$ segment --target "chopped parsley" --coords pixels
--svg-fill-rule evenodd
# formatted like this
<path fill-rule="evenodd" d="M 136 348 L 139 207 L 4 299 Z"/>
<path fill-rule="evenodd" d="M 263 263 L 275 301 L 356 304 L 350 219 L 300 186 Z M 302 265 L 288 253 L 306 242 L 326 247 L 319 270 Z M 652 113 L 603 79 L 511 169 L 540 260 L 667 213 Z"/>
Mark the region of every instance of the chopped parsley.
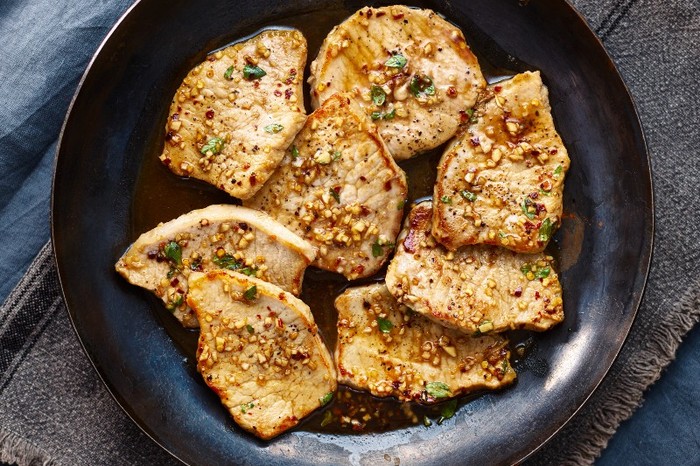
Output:
<path fill-rule="evenodd" d="M 472 123 L 476 123 L 478 120 L 477 115 L 476 117 L 474 109 L 471 108 L 466 110 L 466 113 L 469 118 L 469 122 Z"/>
<path fill-rule="evenodd" d="M 331 155 L 332 160 L 335 161 L 339 160 L 341 157 L 341 152 L 339 151 L 334 151 Z"/>
<path fill-rule="evenodd" d="M 451 392 L 448 385 L 442 382 L 430 382 L 426 384 L 426 390 L 427 394 L 436 399 L 443 398 L 450 396 Z"/>
<path fill-rule="evenodd" d="M 470 191 L 466 190 L 462 190 L 461 192 L 460 190 L 460 195 L 466 200 L 473 202 L 477 199 L 477 195 L 474 193 Z"/>
<path fill-rule="evenodd" d="M 324 427 L 333 422 L 334 418 L 332 413 L 329 409 L 324 412 L 323 418 L 321 422 L 321 427 Z"/>
<path fill-rule="evenodd" d="M 332 187 L 329 191 L 329 194 L 334 198 L 336 202 L 340 203 L 340 197 L 338 192 L 333 188 Z"/>
<path fill-rule="evenodd" d="M 440 198 L 441 202 L 445 203 L 446 204 L 452 204 L 452 200 L 450 196 L 445 195 Z"/>
<path fill-rule="evenodd" d="M 253 285 L 245 291 L 243 297 L 248 301 L 254 301 L 257 295 L 257 289 L 256 285 Z"/>
<path fill-rule="evenodd" d="M 207 143 L 203 145 L 199 152 L 206 156 L 209 151 L 213 154 L 217 154 L 220 153 L 223 147 L 224 143 L 222 139 L 217 137 L 215 137 L 210 139 Z"/>
<path fill-rule="evenodd" d="M 409 88 L 411 92 L 415 97 L 430 96 L 435 95 L 435 87 L 431 78 L 425 75 L 419 76 L 417 75 L 411 80 Z"/>
<path fill-rule="evenodd" d="M 179 294 L 177 294 L 177 298 L 169 302 L 166 307 L 168 310 L 173 311 L 181 306 L 183 302 L 183 295 Z"/>
<path fill-rule="evenodd" d="M 548 217 L 542 223 L 539 229 L 538 240 L 542 242 L 547 242 L 551 238 L 554 229 L 554 225 Z"/>
<path fill-rule="evenodd" d="M 274 134 L 278 133 L 284 129 L 283 125 L 277 123 L 273 123 L 264 127 L 264 131 L 270 134 Z"/>
<path fill-rule="evenodd" d="M 242 261 L 237 260 L 229 254 L 224 254 L 220 257 L 216 255 L 211 260 L 219 267 L 224 269 L 235 270 L 233 271 L 240 269 L 243 265 Z"/>
<path fill-rule="evenodd" d="M 376 85 L 372 85 L 370 94 L 373 102 L 376 106 L 381 106 L 385 103 L 386 99 L 386 93 L 382 87 Z"/>
<path fill-rule="evenodd" d="M 326 405 L 332 400 L 333 396 L 333 392 L 328 392 L 320 398 L 319 399 L 321 406 L 325 406 Z"/>
<path fill-rule="evenodd" d="M 528 274 L 532 274 L 532 278 L 528 277 L 530 280 L 547 278 L 550 274 L 551 270 L 550 266 L 541 267 L 537 268 L 533 271 L 531 264 L 526 264 L 521 266 L 520 270 L 524 275 L 528 276 Z"/>
<path fill-rule="evenodd" d="M 534 219 L 535 217 L 535 212 L 534 212 L 530 210 L 530 206 L 532 205 L 532 201 L 528 198 L 524 198 L 521 204 L 521 208 L 523 213 L 527 216 L 528 219 Z"/>
<path fill-rule="evenodd" d="M 229 66 L 231 67 L 228 67 L 224 74 L 224 78 L 228 80 L 231 80 L 232 78 L 232 74 L 234 70 L 234 66 Z"/>
<path fill-rule="evenodd" d="M 389 320 L 384 318 L 378 317 L 376 318 L 378 325 L 379 328 L 382 333 L 389 333 L 393 327 L 393 323 Z"/>
<path fill-rule="evenodd" d="M 267 74 L 263 69 L 259 67 L 254 65 L 246 64 L 243 70 L 243 75 L 246 80 L 254 80 L 259 79 L 263 77 Z"/>
<path fill-rule="evenodd" d="M 177 266 L 181 265 L 182 261 L 182 250 L 179 244 L 175 241 L 171 241 L 166 243 L 163 249 L 163 252 L 166 258 L 173 264 Z"/>
<path fill-rule="evenodd" d="M 391 120 L 395 117 L 396 111 L 397 110 L 393 109 L 390 112 L 384 113 L 376 111 L 371 113 L 371 119 L 375 121 L 381 119 L 387 120 Z"/>
<path fill-rule="evenodd" d="M 292 155 L 292 159 L 295 160 L 299 157 L 299 152 L 296 146 L 292 146 L 291 155 Z"/>
<path fill-rule="evenodd" d="M 253 402 L 248 403 L 243 405 L 241 405 L 241 412 L 244 414 L 249 410 L 253 409 L 255 406 Z"/>
<path fill-rule="evenodd" d="M 441 410 L 441 415 L 437 422 L 438 425 L 441 425 L 444 421 L 453 417 L 457 410 L 457 400 L 450 400 L 444 404 Z"/>
<path fill-rule="evenodd" d="M 404 67 L 407 63 L 407 59 L 402 55 L 400 54 L 396 54 L 391 57 L 385 62 L 385 66 L 392 68 L 396 68 L 400 69 Z"/>
<path fill-rule="evenodd" d="M 254 332 L 254 327 L 253 329 L 252 325 L 248 324 L 246 326 L 247 331 L 251 334 L 255 333 Z"/>
<path fill-rule="evenodd" d="M 390 242 L 389 243 L 381 244 L 377 240 L 376 242 L 372 244 L 372 254 L 374 258 L 382 256 L 384 253 L 383 247 L 387 247 L 390 249 L 394 247 L 394 244 Z"/>
<path fill-rule="evenodd" d="M 557 177 L 561 174 L 563 169 L 562 165 L 559 165 L 554 171 L 553 173 L 555 177 Z"/>
<path fill-rule="evenodd" d="M 255 276 L 257 273 L 259 269 L 257 267 L 253 266 L 251 267 L 246 267 L 242 269 L 239 270 L 239 273 L 241 273 L 247 276 Z"/>

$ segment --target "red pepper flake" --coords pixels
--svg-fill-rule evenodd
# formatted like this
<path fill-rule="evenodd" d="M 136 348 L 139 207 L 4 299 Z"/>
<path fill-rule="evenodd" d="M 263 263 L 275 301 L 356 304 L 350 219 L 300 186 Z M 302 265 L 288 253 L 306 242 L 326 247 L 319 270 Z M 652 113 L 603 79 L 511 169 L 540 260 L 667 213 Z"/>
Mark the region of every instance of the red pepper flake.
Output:
<path fill-rule="evenodd" d="M 240 229 L 244 230 L 242 231 L 247 231 L 249 227 L 247 223 L 243 222 L 240 222 L 238 225 Z"/>
<path fill-rule="evenodd" d="M 215 114 L 213 110 L 209 109 L 205 114 L 206 118 L 209 119 L 213 119 Z"/>
<path fill-rule="evenodd" d="M 497 84 L 494 88 L 494 92 L 499 93 L 501 92 L 502 88 L 502 86 L 498 85 Z"/>
<path fill-rule="evenodd" d="M 476 137 L 474 137 L 470 138 L 470 144 L 475 147 L 479 146 L 480 145 L 480 141 L 478 136 Z"/>
<path fill-rule="evenodd" d="M 176 277 L 171 280 L 170 285 L 173 287 L 177 286 L 179 283 L 179 279 Z"/>
<path fill-rule="evenodd" d="M 460 119 L 460 123 L 466 123 L 470 118 L 470 117 L 465 110 L 461 110 L 459 111 Z"/>
<path fill-rule="evenodd" d="M 249 179 L 250 183 L 251 186 L 255 186 L 257 182 L 255 173 L 251 174 Z"/>
<path fill-rule="evenodd" d="M 457 91 L 455 87 L 454 86 L 450 86 L 447 91 L 447 95 L 452 98 L 455 98 L 457 95 Z"/>
<path fill-rule="evenodd" d="M 386 15 L 386 12 L 382 11 L 378 11 L 376 14 L 377 19 L 378 18 L 383 16 Z"/>
<path fill-rule="evenodd" d="M 291 68 L 289 72 L 289 76 L 288 77 L 285 81 L 285 84 L 289 85 L 293 82 L 297 75 L 297 71 L 295 68 Z"/>
<path fill-rule="evenodd" d="M 174 135 L 172 131 L 168 131 L 165 137 L 166 142 L 167 141 L 170 141 L 173 137 Z"/>
<path fill-rule="evenodd" d="M 179 113 L 174 113 L 171 118 L 173 121 L 177 121 L 179 118 Z"/>
<path fill-rule="evenodd" d="M 290 99 L 293 93 L 291 89 L 286 89 L 285 92 L 285 99 L 288 100 Z"/>
<path fill-rule="evenodd" d="M 370 18 L 373 16 L 373 11 L 372 9 L 368 9 L 367 13 L 367 17 Z"/>
<path fill-rule="evenodd" d="M 171 163 L 171 159 L 166 157 L 167 158 L 163 159 L 163 164 L 167 166 L 169 166 Z"/>
<path fill-rule="evenodd" d="M 254 88 L 259 88 L 260 82 L 259 84 L 259 80 L 255 80 L 253 84 Z"/>
<path fill-rule="evenodd" d="M 558 152 L 557 148 L 553 148 L 549 149 L 549 154 L 552 155 L 558 154 L 556 153 Z"/>
<path fill-rule="evenodd" d="M 514 293 L 513 293 L 515 297 L 521 297 L 522 293 L 522 288 L 523 287 L 519 286 L 514 290 Z"/>
<path fill-rule="evenodd" d="M 396 14 L 392 14 L 392 18 L 395 20 L 403 19 L 404 15 L 403 13 L 398 13 Z"/>
<path fill-rule="evenodd" d="M 540 299 L 540 295 L 539 291 L 535 291 L 534 295 L 536 300 Z"/>
<path fill-rule="evenodd" d="M 278 90 L 275 90 L 274 93 L 275 96 L 280 97 L 282 96 L 282 92 Z"/>
<path fill-rule="evenodd" d="M 537 199 L 538 197 L 538 192 L 532 192 L 527 195 L 532 199 Z"/>

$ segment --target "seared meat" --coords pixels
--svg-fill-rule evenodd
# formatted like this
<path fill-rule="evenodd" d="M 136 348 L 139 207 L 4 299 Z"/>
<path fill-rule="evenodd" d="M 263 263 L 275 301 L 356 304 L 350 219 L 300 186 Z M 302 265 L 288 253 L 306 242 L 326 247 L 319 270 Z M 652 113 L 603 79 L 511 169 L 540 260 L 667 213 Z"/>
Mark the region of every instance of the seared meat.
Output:
<path fill-rule="evenodd" d="M 245 199 L 253 195 L 263 184 L 275 169 L 306 118 L 302 90 L 302 79 L 307 53 L 306 39 L 297 30 L 268 30 L 244 42 L 233 45 L 210 55 L 187 75 L 173 98 L 166 127 L 166 140 L 160 160 L 176 174 L 196 178 L 207 182 L 238 198 Z"/>
<path fill-rule="evenodd" d="M 318 248 L 319 254 L 314 265 L 326 270 L 340 273 L 351 279 L 370 276 L 382 266 L 393 246 L 394 240 L 400 229 L 404 201 L 407 195 L 406 175 L 395 163 L 373 125 L 354 101 L 343 93 L 330 98 L 310 116 L 276 172 L 254 198 L 246 202 L 247 206 L 263 210 Z"/>
<path fill-rule="evenodd" d="M 412 311 L 394 299 L 382 283 L 347 290 L 336 299 L 335 306 L 338 311 L 338 337 L 335 355 L 340 383 L 371 392 L 375 396 L 394 396 L 403 401 L 430 403 L 482 389 L 498 389 L 515 381 L 516 374 L 509 364 L 509 353 L 506 339 L 497 334 L 474 337 L 443 327 Z"/>
<path fill-rule="evenodd" d="M 491 86 L 478 104 L 472 116 L 474 122 L 444 154 L 439 164 L 437 182 L 434 192 L 435 206 L 433 221 L 433 233 L 438 241 L 450 249 L 471 244 L 488 244 L 499 245 L 518 252 L 535 253 L 544 249 L 559 224 L 562 213 L 564 178 L 570 162 L 567 151 L 554 127 L 547 91 L 541 80 L 539 72 L 527 72 Z"/>
<path fill-rule="evenodd" d="M 479 93 L 486 85 L 476 58 L 469 48 L 461 31 L 432 11 L 398 5 L 378 8 L 364 7 L 332 30 L 325 40 L 316 59 L 311 66 L 312 102 L 315 108 L 337 92 L 351 91 L 366 114 L 374 119 L 393 156 L 398 160 L 406 159 L 438 146 L 453 136 L 466 113 L 474 104 Z"/>
<path fill-rule="evenodd" d="M 193 273 L 190 277 L 190 289 L 187 299 L 189 306 L 195 310 L 201 328 L 197 352 L 197 367 L 209 387 L 213 389 L 238 425 L 260 438 L 269 439 L 294 426 L 314 410 L 330 401 L 337 387 L 336 375 L 331 356 L 321 339 L 309 309 L 303 302 L 276 286 L 229 270 L 217 270 L 206 273 Z"/>
<path fill-rule="evenodd" d="M 315 259 L 315 248 L 264 213 L 233 205 L 213 205 L 206 208 L 192 211 L 142 234 L 116 263 L 116 270 L 131 283 L 154 292 L 186 327 L 197 327 L 197 322 L 185 299 L 188 288 L 188 277 L 192 271 L 206 271 L 219 268 L 230 269 L 274 283 L 285 290 L 296 294 L 300 294 L 305 268 Z"/>
<path fill-rule="evenodd" d="M 421 314 L 443 325 L 470 333 L 498 332 L 510 329 L 526 329 L 543 331 L 562 321 L 564 317 L 561 285 L 552 264 L 552 258 L 544 254 L 520 254 L 493 246 L 465 246 L 452 253 L 437 243 L 430 233 L 432 211 L 431 204 L 426 202 L 414 206 L 398 239 L 396 253 L 389 266 L 386 277 L 387 288 L 399 301 Z"/>

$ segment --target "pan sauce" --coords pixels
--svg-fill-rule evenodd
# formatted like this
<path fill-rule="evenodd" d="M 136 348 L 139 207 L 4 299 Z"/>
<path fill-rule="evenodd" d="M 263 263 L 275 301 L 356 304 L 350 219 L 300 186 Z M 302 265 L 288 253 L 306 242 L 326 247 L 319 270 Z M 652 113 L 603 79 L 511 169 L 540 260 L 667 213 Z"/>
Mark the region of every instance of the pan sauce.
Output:
<path fill-rule="evenodd" d="M 169 220 L 191 210 L 217 203 L 241 203 L 235 199 L 207 184 L 196 180 L 176 177 L 158 161 L 164 135 L 162 131 L 151 137 L 144 154 L 139 177 L 136 184 L 131 211 L 131 236 L 135 239 L 141 233 L 153 228 L 160 222 Z M 368 433 L 399 429 L 416 424 L 436 424 L 445 410 L 453 409 L 449 401 L 428 407 L 415 404 L 400 403 L 392 399 L 382 399 L 341 386 L 333 401 L 303 422 L 297 429 L 330 433 Z M 334 299 L 347 287 L 383 280 L 386 266 L 374 277 L 349 283 L 340 275 L 311 268 L 306 271 L 301 299 L 310 306 L 323 338 L 331 351 L 335 347 L 337 314 L 333 306 Z M 272 27 L 293 27 L 302 31 L 308 42 L 309 56 L 305 73 L 308 78 L 308 67 L 330 29 L 350 15 L 353 11 L 337 9 L 286 18 L 273 24 L 259 25 L 262 29 Z M 436 177 L 437 164 L 444 150 L 444 145 L 398 165 L 406 172 L 409 184 L 409 201 L 405 208 L 406 213 L 412 201 L 431 198 Z M 200 382 L 204 383 L 196 372 L 195 353 L 198 331 L 185 329 L 169 313 L 156 298 L 144 292 L 152 302 L 152 308 L 186 361 L 192 376 Z M 512 350 L 512 363 L 517 372 L 531 370 L 536 374 L 543 369 L 526 357 L 536 345 L 537 336 L 529 331 L 508 332 Z M 468 31 L 464 30 L 468 42 L 479 59 L 484 77 L 490 82 L 508 78 L 517 72 L 494 66 L 487 62 L 480 52 L 479 44 L 488 49 L 489 44 L 480 44 L 469 37 Z M 169 101 L 167 96 L 162 102 L 159 129 L 164 127 Z M 187 71 L 187 64 L 183 62 L 181 76 L 174 76 L 173 85 L 164 95 L 170 95 Z M 305 101 L 307 113 L 311 111 L 309 86 L 305 83 Z M 548 252 L 556 258 L 559 254 L 558 245 L 552 241 Z M 459 406 L 466 404 L 480 394 L 459 398 Z M 259 30 L 239 40 L 243 40 L 257 34 Z"/>

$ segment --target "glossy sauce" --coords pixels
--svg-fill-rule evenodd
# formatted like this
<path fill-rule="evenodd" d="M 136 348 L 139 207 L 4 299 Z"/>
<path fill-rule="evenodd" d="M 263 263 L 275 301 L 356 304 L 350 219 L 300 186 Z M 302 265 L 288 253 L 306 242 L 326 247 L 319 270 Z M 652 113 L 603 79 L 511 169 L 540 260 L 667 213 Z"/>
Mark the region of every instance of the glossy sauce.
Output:
<path fill-rule="evenodd" d="M 147 142 L 140 173 L 134 193 L 132 208 L 131 235 L 133 239 L 158 224 L 195 209 L 218 203 L 241 204 L 237 200 L 207 184 L 193 179 L 183 179 L 172 174 L 157 158 L 162 148 L 169 101 L 167 96 L 163 101 L 156 133 Z M 448 402 L 430 407 L 409 403 L 400 403 L 392 399 L 382 399 L 341 386 L 333 402 L 304 421 L 298 429 L 348 434 L 388 431 L 426 422 L 429 418 L 434 425 Z M 306 272 L 301 299 L 310 306 L 325 341 L 332 352 L 337 338 L 337 314 L 333 306 L 334 300 L 345 288 L 383 280 L 386 266 L 375 277 L 349 283 L 343 276 L 310 268 Z M 330 9 L 291 17 L 274 24 L 261 24 L 247 36 L 239 40 L 245 40 L 265 28 L 293 27 L 302 31 L 307 39 L 309 54 L 304 78 L 309 76 L 309 65 L 316 55 L 324 38 L 333 27 L 354 12 L 340 9 Z M 398 164 L 407 172 L 409 183 L 409 201 L 405 209 L 407 213 L 411 203 L 417 199 L 431 198 L 439 159 L 444 150 L 443 146 Z M 196 372 L 195 351 L 198 331 L 185 329 L 174 319 L 157 298 L 148 294 L 152 307 L 184 358 L 194 377 L 204 383 Z M 516 62 L 517 72 L 493 65 L 493 45 L 469 36 L 468 30 L 464 29 L 468 42 L 479 59 L 482 71 L 489 82 L 504 80 L 529 66 Z M 518 372 L 529 369 L 527 355 L 536 344 L 537 336 L 529 332 L 521 331 L 510 333 L 513 365 Z M 172 94 L 188 70 L 182 68 L 181 75 L 173 77 Z M 305 101 L 307 112 L 311 111 L 309 86 L 305 84 Z M 459 405 L 467 403 L 479 394 L 459 398 Z M 557 245 L 552 241 L 549 252 L 558 257 Z M 513 57 L 506 58 L 507 66 L 513 66 Z M 220 48 L 231 44 L 222 44 Z"/>

